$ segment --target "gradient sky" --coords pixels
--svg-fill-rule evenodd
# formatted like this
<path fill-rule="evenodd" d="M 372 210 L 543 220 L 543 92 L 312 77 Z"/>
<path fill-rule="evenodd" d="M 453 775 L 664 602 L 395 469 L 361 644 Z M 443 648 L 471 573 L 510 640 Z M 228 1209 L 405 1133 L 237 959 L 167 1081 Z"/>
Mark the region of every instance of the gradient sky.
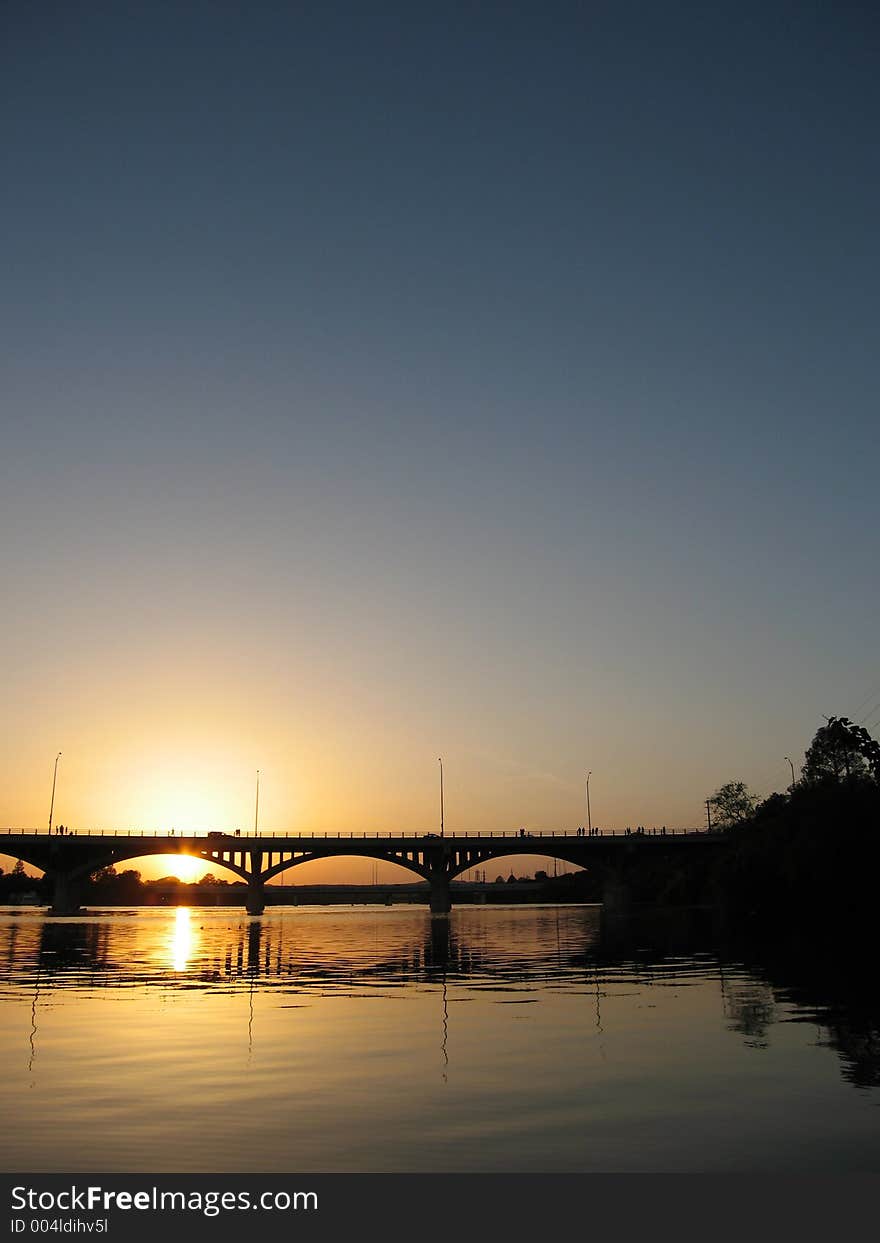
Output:
<path fill-rule="evenodd" d="M 254 770 L 262 769 L 261 828 L 299 830 L 434 829 L 438 817 L 437 756 L 444 756 L 448 829 L 573 827 L 585 822 L 584 777 L 590 769 L 594 824 L 700 824 L 706 795 L 735 777 L 764 794 L 783 787 L 824 714 L 879 715 L 877 521 L 879 19 L 862 3 L 421 5 L 129 2 L 32 5 L 12 1 L 0 17 L 0 149 L 3 155 L 0 481 L 3 711 L 0 727 L 0 825 L 45 825 L 55 752 L 62 751 L 55 819 L 74 827 L 246 827 L 253 822 Z"/>

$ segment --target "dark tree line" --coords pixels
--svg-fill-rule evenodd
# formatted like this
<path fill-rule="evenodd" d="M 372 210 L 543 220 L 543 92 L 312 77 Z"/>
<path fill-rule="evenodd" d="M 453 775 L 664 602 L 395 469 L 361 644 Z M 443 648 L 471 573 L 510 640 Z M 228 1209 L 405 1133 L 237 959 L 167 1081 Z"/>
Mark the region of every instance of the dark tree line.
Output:
<path fill-rule="evenodd" d="M 800 779 L 785 794 L 777 793 L 758 804 L 741 783 L 728 783 L 710 801 L 729 814 L 718 816 L 729 834 L 731 849 L 726 852 L 715 877 L 718 899 L 739 915 L 792 923 L 803 920 L 804 933 L 821 924 L 828 934 L 846 933 L 869 922 L 875 905 L 875 886 L 880 863 L 880 746 L 864 728 L 846 718 L 832 716 L 818 729 L 807 750 Z"/>
<path fill-rule="evenodd" d="M 800 780 L 791 787 L 791 794 L 797 788 L 814 788 L 824 784 L 835 784 L 865 781 L 880 783 L 880 745 L 864 727 L 852 723 L 848 718 L 831 716 L 817 731 L 805 754 Z M 729 781 L 707 799 L 713 827 L 729 829 L 750 822 L 763 805 L 742 781 Z M 785 796 L 771 795 L 768 803 Z"/>

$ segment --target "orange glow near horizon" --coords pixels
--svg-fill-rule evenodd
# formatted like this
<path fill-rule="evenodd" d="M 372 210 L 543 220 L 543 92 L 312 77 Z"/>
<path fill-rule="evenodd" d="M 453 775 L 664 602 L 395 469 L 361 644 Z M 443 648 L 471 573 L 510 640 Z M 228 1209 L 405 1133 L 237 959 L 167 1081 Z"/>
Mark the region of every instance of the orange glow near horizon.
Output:
<path fill-rule="evenodd" d="M 439 832 L 440 822 L 438 753 L 443 749 L 446 833 L 573 830 L 587 821 L 582 755 L 590 754 L 592 824 L 608 828 L 639 824 L 699 827 L 706 813 L 698 797 L 718 786 L 726 773 L 712 759 L 719 740 L 707 734 L 676 766 L 649 745 L 642 732 L 660 730 L 647 707 L 630 733 L 631 748 L 643 756 L 635 766 L 615 741 L 621 730 L 588 737 L 582 722 L 561 721 L 559 732 L 544 736 L 529 713 L 508 712 L 503 725 L 464 711 L 464 703 L 444 703 L 437 721 L 427 720 L 426 696 L 404 685 L 391 699 L 384 684 L 381 703 L 351 674 L 342 697 L 332 668 L 318 688 L 309 669 L 282 691 L 259 683 L 259 714 L 241 698 L 234 680 L 235 665 L 223 664 L 226 701 L 217 692 L 216 668 L 198 685 L 199 657 L 188 652 L 188 681 L 171 684 L 168 669 L 126 671 L 114 665 L 113 696 L 101 692 L 99 674 L 89 675 L 90 701 L 73 696 L 61 704 L 48 739 L 35 729 L 14 734 L 0 756 L 0 827 L 47 828 L 56 751 L 62 750 L 52 820 L 80 836 L 94 831 L 169 834 L 254 832 L 256 770 L 260 770 L 259 828 L 266 849 L 273 833 L 331 835 Z M 173 837 L 166 853 L 119 862 L 116 870 L 137 869 L 146 880 L 172 875 L 191 883 L 209 871 L 233 884 L 236 875 L 217 864 L 179 854 Z M 354 853 L 290 869 L 282 883 L 370 883 L 374 863 Z M 380 864 L 380 881 L 413 876 Z M 683 768 L 692 764 L 705 770 L 685 781 Z M 683 785 L 692 792 L 686 800 L 675 793 Z M 440 748 L 435 737 L 458 740 Z"/>
<path fill-rule="evenodd" d="M 651 710 L 598 738 L 560 712 L 557 731 L 543 734 L 541 720 L 504 704 L 503 720 L 468 711 L 464 693 L 440 704 L 404 679 L 391 699 L 385 678 L 380 693 L 340 656 L 340 668 L 302 669 L 291 655 L 292 668 L 269 685 L 270 670 L 258 670 L 249 689 L 259 702 L 259 714 L 241 691 L 241 671 L 228 653 L 223 664 L 209 633 L 200 652 L 168 653 L 168 665 L 159 665 L 148 647 L 132 668 L 111 659 L 109 672 L 90 668 L 81 673 L 84 689 L 63 702 L 52 722 L 51 739 L 35 727 L 14 736 L 0 755 L 0 827 L 46 828 L 49 814 L 55 753 L 62 749 L 52 821 L 80 834 L 95 830 L 169 833 L 254 831 L 256 769 L 260 770 L 259 828 L 262 833 L 372 833 L 440 831 L 438 754 L 443 750 L 446 832 L 573 829 L 587 820 L 582 769 L 591 768 L 592 821 L 608 828 L 640 823 L 697 826 L 706 816 L 700 797 L 718 786 L 726 771 L 714 768 L 715 741 L 689 750 L 679 767 L 651 749 L 659 727 Z M 615 740 L 627 730 L 628 746 L 643 755 L 635 768 Z M 686 780 L 681 767 L 705 766 L 706 772 Z M 209 653 L 217 660 L 204 669 Z"/>

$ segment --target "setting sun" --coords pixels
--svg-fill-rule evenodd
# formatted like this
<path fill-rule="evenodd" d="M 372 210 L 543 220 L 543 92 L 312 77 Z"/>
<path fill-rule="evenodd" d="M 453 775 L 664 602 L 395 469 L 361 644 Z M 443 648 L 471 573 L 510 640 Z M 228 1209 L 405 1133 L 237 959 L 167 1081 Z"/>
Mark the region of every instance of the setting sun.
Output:
<path fill-rule="evenodd" d="M 159 855 L 152 861 L 159 876 L 175 876 L 179 879 L 186 882 L 193 882 L 210 870 L 210 866 L 205 860 L 181 854 L 171 854 L 167 855 Z M 153 866 L 149 870 L 154 871 Z"/>

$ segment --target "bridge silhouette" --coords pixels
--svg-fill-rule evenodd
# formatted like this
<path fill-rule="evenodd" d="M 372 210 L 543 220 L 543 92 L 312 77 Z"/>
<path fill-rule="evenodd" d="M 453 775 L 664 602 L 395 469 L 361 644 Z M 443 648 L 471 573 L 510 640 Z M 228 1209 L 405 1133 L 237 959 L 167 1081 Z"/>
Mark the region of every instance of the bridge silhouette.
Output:
<path fill-rule="evenodd" d="M 570 831 L 528 833 L 524 831 L 463 834 L 418 833 L 293 835 L 278 833 L 208 833 L 183 835 L 129 831 L 50 834 L 45 831 L 8 829 L 0 832 L 0 851 L 42 870 L 51 881 L 53 915 L 75 914 L 80 908 L 82 886 L 89 876 L 104 867 L 151 855 L 179 854 L 201 859 L 214 868 L 224 868 L 246 883 L 245 904 L 248 915 L 261 916 L 266 906 L 265 887 L 273 878 L 292 868 L 314 860 L 355 856 L 399 865 L 428 882 L 430 912 L 440 915 L 448 913 L 452 906 L 451 881 L 471 868 L 511 855 L 539 855 L 598 872 L 602 880 L 603 903 L 610 907 L 627 905 L 627 871 L 647 858 L 670 861 L 720 847 L 726 835 L 707 831 L 596 831 L 591 835 Z"/>

